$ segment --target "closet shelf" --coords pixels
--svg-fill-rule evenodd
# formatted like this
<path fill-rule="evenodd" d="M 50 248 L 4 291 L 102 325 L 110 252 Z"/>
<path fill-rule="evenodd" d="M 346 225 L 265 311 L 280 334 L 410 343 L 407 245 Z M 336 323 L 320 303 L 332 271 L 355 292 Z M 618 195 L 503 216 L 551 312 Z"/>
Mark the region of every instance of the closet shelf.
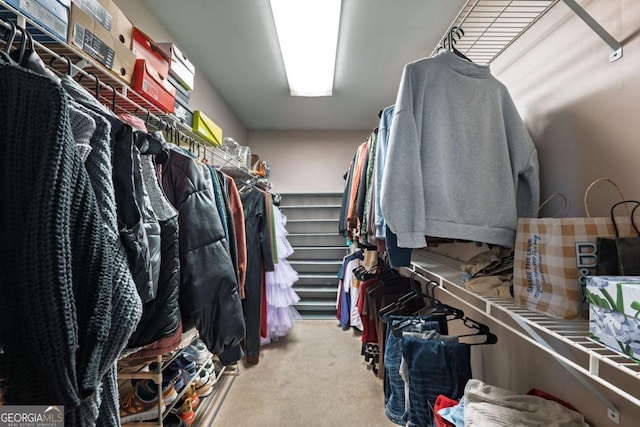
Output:
<path fill-rule="evenodd" d="M 445 41 L 451 29 L 455 27 L 464 29 L 464 36 L 455 41 L 455 48 L 464 54 L 472 61 L 479 64 L 488 64 L 511 44 L 553 6 L 560 0 L 468 0 L 441 39 Z M 431 56 L 435 55 L 440 47 L 436 46 L 433 50 Z"/>
<path fill-rule="evenodd" d="M 459 269 L 460 261 L 426 250 L 415 251 L 411 268 L 401 268 L 404 274 L 418 273 L 417 278 L 422 281 L 432 280 L 438 283 L 437 292 L 443 292 L 501 325 L 518 336 L 550 354 L 561 363 L 572 368 L 584 376 L 600 384 L 636 405 L 640 407 L 640 364 L 614 352 L 589 338 L 588 321 L 584 319 L 566 320 L 556 319 L 521 308 L 512 300 L 484 297 L 479 296 L 465 289 L 461 280 L 463 272 Z M 548 347 L 536 340 L 535 334 L 547 342 Z"/>
<path fill-rule="evenodd" d="M 0 11 L 7 11 L 14 16 L 19 25 L 29 30 L 36 30 L 48 36 L 48 42 L 33 41 L 36 51 L 47 67 L 61 77 L 67 73 L 68 64 L 71 64 L 71 76 L 91 93 L 103 104 L 118 114 L 130 114 L 145 120 L 156 129 L 165 131 L 170 142 L 193 144 L 193 149 L 216 165 L 218 160 L 225 165 L 228 170 L 234 169 L 243 179 L 256 178 L 246 166 L 238 160 L 229 158 L 226 153 L 194 132 L 192 128 L 181 121 L 172 114 L 164 112 L 127 85 L 125 81 L 76 47 L 60 41 L 41 25 L 27 17 L 4 0 L 0 0 Z M 9 24 L 0 19 L 0 29 L 11 29 Z"/>
<path fill-rule="evenodd" d="M 447 30 L 441 40 L 443 44 L 451 31 L 461 27 L 465 35 L 455 40 L 454 47 L 474 62 L 480 64 L 488 64 L 507 48 L 552 7 L 560 1 L 564 3 L 598 35 L 610 47 L 609 62 L 622 58 L 622 45 L 613 37 L 578 4 L 575 0 L 468 0 Z M 430 56 L 434 56 L 441 47 L 436 45 Z"/>

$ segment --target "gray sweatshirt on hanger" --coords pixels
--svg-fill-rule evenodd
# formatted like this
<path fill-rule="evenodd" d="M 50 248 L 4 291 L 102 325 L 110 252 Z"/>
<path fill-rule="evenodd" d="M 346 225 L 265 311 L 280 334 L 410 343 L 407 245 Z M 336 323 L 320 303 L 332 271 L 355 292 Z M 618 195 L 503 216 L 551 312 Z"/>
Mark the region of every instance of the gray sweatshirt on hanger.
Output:
<path fill-rule="evenodd" d="M 399 247 L 417 248 L 426 246 L 425 235 L 485 242 L 509 247 L 513 246 L 518 217 L 533 217 L 539 204 L 539 175 L 537 152 L 506 87 L 491 75 L 489 68 L 465 60 L 448 51 L 444 51 L 434 57 L 420 60 L 406 65 L 402 76 L 391 127 L 381 189 L 381 208 L 387 225 L 397 235 Z"/>

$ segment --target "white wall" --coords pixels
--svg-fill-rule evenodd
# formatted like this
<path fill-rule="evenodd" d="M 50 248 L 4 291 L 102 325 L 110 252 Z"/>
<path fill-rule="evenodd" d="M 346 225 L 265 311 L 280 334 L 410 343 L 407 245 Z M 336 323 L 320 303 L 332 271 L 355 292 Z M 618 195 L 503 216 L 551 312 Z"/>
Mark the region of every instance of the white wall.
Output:
<path fill-rule="evenodd" d="M 241 144 L 247 145 L 248 133 L 246 128 L 226 102 L 216 91 L 210 82 L 205 78 L 203 73 L 198 71 L 198 59 L 190 57 L 196 68 L 194 89 L 191 94 L 190 105 L 195 109 L 201 110 L 223 128 L 223 136 L 228 136 L 233 138 Z M 176 42 L 171 32 L 171 28 L 165 28 L 146 6 L 142 0 L 113 0 L 130 20 L 135 25 L 157 42 Z M 184 53 L 189 57 L 189 47 L 177 43 Z"/>
<path fill-rule="evenodd" d="M 608 62 L 609 47 L 561 2 L 550 11 L 491 65 L 495 76 L 506 84 L 518 106 L 531 133 L 539 153 L 543 196 L 559 191 L 567 195 L 572 201 L 571 216 L 584 216 L 583 197 L 586 187 L 595 179 L 601 176 L 611 177 L 621 187 L 626 198 L 640 198 L 640 169 L 638 160 L 640 156 L 640 106 L 640 79 L 638 73 L 640 66 L 640 2 L 631 0 L 591 0 L 580 2 L 591 15 L 618 40 L 623 41 L 624 53 L 622 59 L 612 63 Z M 605 215 L 612 201 L 620 199 L 612 186 L 603 185 L 594 189 L 590 202 L 596 215 Z"/>
<path fill-rule="evenodd" d="M 273 191 L 283 193 L 313 193 L 342 192 L 344 188 L 344 182 L 343 176 L 346 172 L 357 147 L 368 138 L 370 131 L 249 131 L 249 144 L 253 154 L 258 154 L 270 166 Z"/>

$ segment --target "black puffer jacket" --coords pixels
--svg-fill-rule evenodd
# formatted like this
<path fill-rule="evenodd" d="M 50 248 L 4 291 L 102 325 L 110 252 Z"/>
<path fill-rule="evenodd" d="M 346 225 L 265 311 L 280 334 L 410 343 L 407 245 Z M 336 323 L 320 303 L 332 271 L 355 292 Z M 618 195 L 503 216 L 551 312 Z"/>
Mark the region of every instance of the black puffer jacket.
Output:
<path fill-rule="evenodd" d="M 168 199 L 178 211 L 180 267 L 181 271 L 180 306 L 183 317 L 193 321 L 203 341 L 211 352 L 219 355 L 224 353 L 226 362 L 238 361 L 242 356 L 240 342 L 245 334 L 245 324 L 239 295 L 237 278 L 226 243 L 224 230 L 217 209 L 213 195 L 210 191 L 204 176 L 192 158 L 178 147 L 170 146 L 168 159 L 162 166 L 162 181 L 163 189 Z"/>
<path fill-rule="evenodd" d="M 130 269 L 139 294 L 143 304 L 155 298 L 154 270 L 159 269 L 160 255 L 160 227 L 149 205 L 142 188 L 139 161 L 139 153 L 134 144 L 134 137 L 133 130 L 130 125 L 124 124 L 117 131 L 113 137 L 113 178 L 119 225 L 120 235 L 126 251 Z"/>

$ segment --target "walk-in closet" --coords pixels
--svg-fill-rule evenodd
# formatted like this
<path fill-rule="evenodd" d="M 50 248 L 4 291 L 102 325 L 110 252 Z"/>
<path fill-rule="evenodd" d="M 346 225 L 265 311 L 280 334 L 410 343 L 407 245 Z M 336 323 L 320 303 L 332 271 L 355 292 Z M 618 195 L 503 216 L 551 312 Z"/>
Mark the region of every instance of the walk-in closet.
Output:
<path fill-rule="evenodd" d="M 0 426 L 328 427 L 333 426 L 491 427 L 546 426 L 634 427 L 640 425 L 640 97 L 640 1 L 623 0 L 0 0 L 0 390 Z"/>

